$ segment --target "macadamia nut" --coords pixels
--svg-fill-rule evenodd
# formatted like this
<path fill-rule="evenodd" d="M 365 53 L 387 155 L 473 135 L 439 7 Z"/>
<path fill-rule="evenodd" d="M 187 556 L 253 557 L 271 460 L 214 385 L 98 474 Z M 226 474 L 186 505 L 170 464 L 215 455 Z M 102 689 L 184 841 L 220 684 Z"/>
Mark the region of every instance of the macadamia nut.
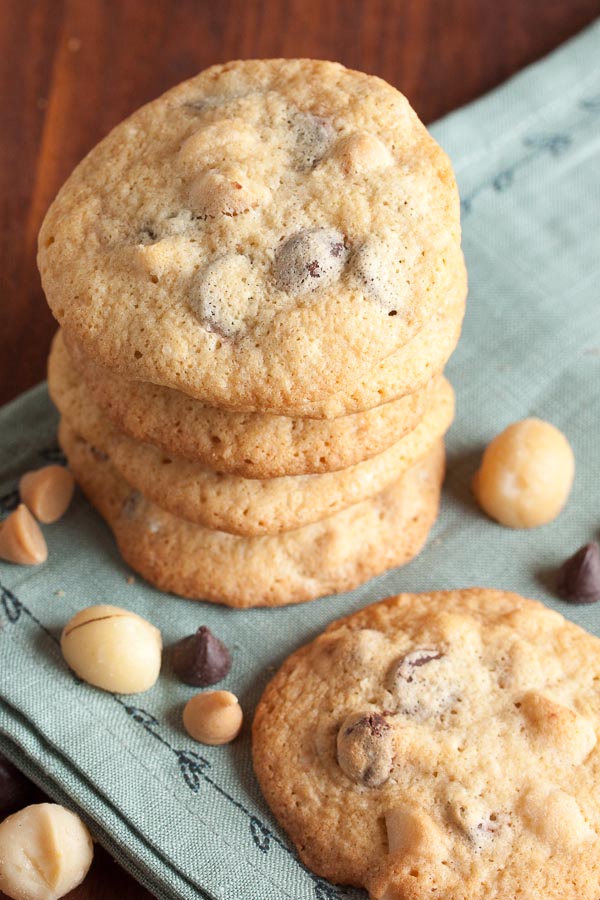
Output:
<path fill-rule="evenodd" d="M 484 453 L 480 468 L 474 477 L 473 488 L 477 501 L 487 514 L 502 524 L 514 528 L 530 528 L 545 524 L 556 518 L 566 502 L 573 482 L 575 466 L 573 452 L 564 435 L 551 424 L 535 418 L 529 418 L 510 425 L 489 444 Z"/>
<path fill-rule="evenodd" d="M 210 745 L 219 745 L 227 743 L 235 739 L 241 730 L 243 718 L 243 714 L 237 698 L 230 691 L 208 691 L 196 695 L 189 700 L 183 711 L 183 723 L 186 730 L 191 737 L 202 743 Z"/>
<path fill-rule="evenodd" d="M 35 471 L 28 472 L 20 478 L 19 490 L 22 501 L 39 521 L 45 524 L 49 524 L 58 520 L 66 511 L 71 501 L 74 490 L 74 477 L 64 466 L 50 465 Z"/>
<path fill-rule="evenodd" d="M 43 803 L 29 806 L 6 818 L 0 825 L 0 890 L 15 900 L 57 900 L 79 885 L 86 876 L 93 858 L 92 841 L 88 831 L 77 815 L 57 804 Z"/>
<path fill-rule="evenodd" d="M 161 663 L 162 640 L 159 630 L 143 618 L 130 611 L 111 605 L 99 605 L 86 608 L 75 615 L 64 628 L 61 637 L 61 648 L 65 661 L 78 676 L 88 683 L 114 693 L 132 694 L 148 690 L 157 680 Z"/>
<path fill-rule="evenodd" d="M 0 558 L 7 561 L 23 565 L 37 565 L 46 561 L 48 554 L 46 542 L 42 533 L 37 523 L 25 505 L 21 503 L 0 525 Z"/>

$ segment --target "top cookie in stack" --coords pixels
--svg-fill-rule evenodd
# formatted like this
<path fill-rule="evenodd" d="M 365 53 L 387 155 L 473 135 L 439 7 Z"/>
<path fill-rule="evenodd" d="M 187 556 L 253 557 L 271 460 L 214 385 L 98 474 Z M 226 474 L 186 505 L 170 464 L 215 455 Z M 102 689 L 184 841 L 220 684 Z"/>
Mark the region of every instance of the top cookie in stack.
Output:
<path fill-rule="evenodd" d="M 304 60 L 239 61 L 212 68 L 168 92 L 116 128 L 76 169 L 49 210 L 40 234 L 39 264 L 48 301 L 64 332 L 51 359 L 50 389 L 66 420 L 64 428 L 91 444 L 100 437 L 113 477 L 124 478 L 162 511 L 205 531 L 216 493 L 232 504 L 241 496 L 278 498 L 264 531 L 245 530 L 239 516 L 221 515 L 209 540 L 299 540 L 304 527 L 329 515 L 329 528 L 338 515 L 406 482 L 413 467 L 429 461 L 452 417 L 451 389 L 439 376 L 459 337 L 467 284 L 460 247 L 458 196 L 450 164 L 399 92 L 380 80 L 327 62 Z M 198 579 L 185 586 L 135 562 L 153 581 L 178 592 L 232 602 L 218 587 Z M 290 499 L 303 491 L 323 498 L 312 517 L 289 517 Z M 354 583 L 374 572 L 355 561 L 353 574 L 327 580 L 327 590 Z M 156 458 L 168 453 L 172 480 L 157 493 Z M 293 600 L 323 594 L 322 583 L 294 594 Z M 384 454 L 395 458 L 392 466 L 379 461 Z M 86 489 L 98 506 L 98 490 Z M 118 535 L 114 509 L 108 518 Z M 388 474 L 371 480 L 371 469 Z M 310 476 L 310 489 L 297 479 Z"/>

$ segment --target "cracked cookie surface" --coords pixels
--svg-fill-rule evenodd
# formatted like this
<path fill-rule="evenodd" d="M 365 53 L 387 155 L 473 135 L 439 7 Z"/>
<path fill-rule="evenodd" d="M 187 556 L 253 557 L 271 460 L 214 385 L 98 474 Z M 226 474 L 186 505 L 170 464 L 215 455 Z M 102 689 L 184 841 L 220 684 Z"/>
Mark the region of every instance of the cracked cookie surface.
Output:
<path fill-rule="evenodd" d="M 329 626 L 322 635 L 290 656 L 267 687 L 257 709 L 253 732 L 254 766 L 266 799 L 310 868 L 333 881 L 366 887 L 375 900 L 416 900 L 438 896 L 448 900 L 534 900 L 542 896 L 567 900 L 597 900 L 600 881 L 600 753 L 596 744 L 600 722 L 600 641 L 540 604 L 507 592 L 475 588 L 427 594 L 402 594 L 366 608 Z"/>
<path fill-rule="evenodd" d="M 417 333 L 442 305 L 462 266 L 457 189 L 449 162 L 399 92 L 381 80 L 329 62 L 305 60 L 250 60 L 215 66 L 145 106 L 112 131 L 77 167 L 49 210 L 39 236 L 39 264 L 47 299 L 57 319 L 91 357 L 131 378 L 173 387 L 214 405 L 262 409 L 316 399 L 350 387 Z"/>

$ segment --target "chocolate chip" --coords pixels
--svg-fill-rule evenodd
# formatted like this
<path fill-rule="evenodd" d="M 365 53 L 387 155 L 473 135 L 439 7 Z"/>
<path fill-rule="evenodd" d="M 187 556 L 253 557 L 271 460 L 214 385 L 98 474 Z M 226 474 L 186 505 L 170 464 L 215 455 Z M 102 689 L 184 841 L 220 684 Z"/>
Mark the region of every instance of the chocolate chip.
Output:
<path fill-rule="evenodd" d="M 343 270 L 348 254 L 342 234 L 334 229 L 314 228 L 294 234 L 281 244 L 275 254 L 274 271 L 275 280 L 280 289 L 293 294 L 312 292 L 321 287 L 327 286 L 339 278 Z"/>
<path fill-rule="evenodd" d="M 565 561 L 559 570 L 557 578 L 557 593 L 565 600 L 576 603 L 593 603 L 600 600 L 600 547 L 594 542 L 590 542 L 579 549 L 575 554 Z"/>
<path fill-rule="evenodd" d="M 403 679 L 409 683 L 413 681 L 414 670 L 435 660 L 441 659 L 443 655 L 440 651 L 434 648 L 420 648 L 405 655 L 399 662 L 396 668 L 396 676 Z"/>
<path fill-rule="evenodd" d="M 159 239 L 159 235 L 157 229 L 150 225 L 146 225 L 141 227 L 138 234 L 138 242 L 143 245 L 153 244 Z"/>
<path fill-rule="evenodd" d="M 334 141 L 336 133 L 332 123 L 328 119 L 305 112 L 299 112 L 288 120 L 294 133 L 295 143 L 295 160 L 297 167 L 301 170 L 309 170 L 315 167 L 326 154 Z"/>
<path fill-rule="evenodd" d="M 213 635 L 209 628 L 201 626 L 196 633 L 181 640 L 175 645 L 173 653 L 173 668 L 178 677 L 187 684 L 203 687 L 217 683 L 225 677 L 231 668 L 231 654 L 225 645 Z"/>
<path fill-rule="evenodd" d="M 122 505 L 121 512 L 126 518 L 131 518 L 135 513 L 137 508 L 141 502 L 142 496 L 140 492 L 136 490 L 132 490 L 125 498 Z"/>
<path fill-rule="evenodd" d="M 4 756 L 0 755 L 0 821 L 9 815 L 33 802 L 37 796 L 37 788 L 11 763 Z"/>
<path fill-rule="evenodd" d="M 185 109 L 192 110 L 198 112 L 202 112 L 206 110 L 209 105 L 206 98 L 199 98 L 196 100 L 190 100 L 184 103 L 183 106 Z"/>
<path fill-rule="evenodd" d="M 372 736 L 381 736 L 385 731 L 389 730 L 390 726 L 384 716 L 378 713 L 374 713 L 363 717 L 353 724 L 346 728 L 345 734 L 348 735 L 352 733 L 356 730 L 367 729 Z"/>
<path fill-rule="evenodd" d="M 383 784 L 389 776 L 392 767 L 394 751 L 393 744 L 393 731 L 385 716 L 391 713 L 371 713 L 362 716 L 354 714 L 344 720 L 339 730 L 337 740 L 337 757 L 339 766 L 349 778 L 358 783 L 373 787 Z"/>
<path fill-rule="evenodd" d="M 93 445 L 90 445 L 90 451 L 93 457 L 99 462 L 106 462 L 109 458 L 108 454 Z"/>

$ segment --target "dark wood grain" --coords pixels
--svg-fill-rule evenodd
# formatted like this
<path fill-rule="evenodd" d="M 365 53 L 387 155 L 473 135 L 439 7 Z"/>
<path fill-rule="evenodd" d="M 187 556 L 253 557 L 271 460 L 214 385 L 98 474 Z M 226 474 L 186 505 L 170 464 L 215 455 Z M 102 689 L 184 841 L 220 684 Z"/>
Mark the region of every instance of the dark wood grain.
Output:
<path fill-rule="evenodd" d="M 46 353 L 55 326 L 43 298 L 35 263 L 36 235 L 47 206 L 76 163 L 108 130 L 133 110 L 172 85 L 215 62 L 241 57 L 310 56 L 331 59 L 381 76 L 403 90 L 426 123 L 493 88 L 522 67 L 544 55 L 600 15 L 600 0 L 349 0 L 30 0 L 0 0 L 0 301 L 3 321 L 0 330 L 0 403 L 8 400 L 44 378 Z M 93 868 L 84 885 L 69 895 L 70 900 L 108 900 L 120 895 L 134 900 L 150 896 L 111 861 L 105 852 L 98 850 Z"/>

